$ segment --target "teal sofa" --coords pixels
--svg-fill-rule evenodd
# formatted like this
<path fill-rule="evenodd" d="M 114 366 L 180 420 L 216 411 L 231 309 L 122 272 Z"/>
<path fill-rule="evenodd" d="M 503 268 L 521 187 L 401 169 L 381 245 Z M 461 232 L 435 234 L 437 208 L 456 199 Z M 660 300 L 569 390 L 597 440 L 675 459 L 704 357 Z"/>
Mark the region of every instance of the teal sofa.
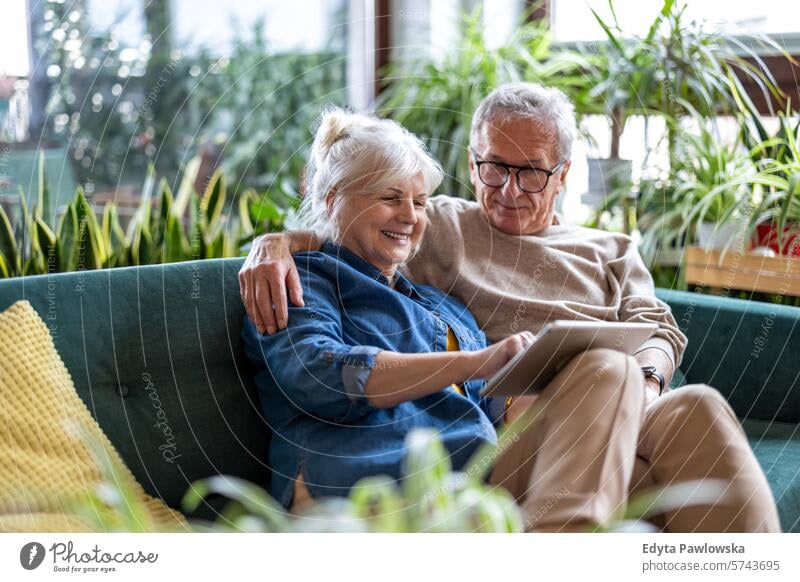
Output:
<path fill-rule="evenodd" d="M 244 311 L 240 299 L 237 275 L 242 259 L 225 259 L 0 280 L 0 310 L 26 298 L 46 322 L 80 395 L 144 488 L 176 509 L 192 481 L 217 474 L 235 475 L 267 487 L 271 476 L 266 460 L 271 430 L 260 415 L 256 392 L 242 348 L 240 334 Z M 681 368 L 688 383 L 705 382 L 721 390 L 741 419 L 777 500 L 784 531 L 800 531 L 800 309 L 679 292 L 659 291 L 690 340 Z M 210 517 L 222 501 L 213 499 L 200 512 L 201 517 Z"/>

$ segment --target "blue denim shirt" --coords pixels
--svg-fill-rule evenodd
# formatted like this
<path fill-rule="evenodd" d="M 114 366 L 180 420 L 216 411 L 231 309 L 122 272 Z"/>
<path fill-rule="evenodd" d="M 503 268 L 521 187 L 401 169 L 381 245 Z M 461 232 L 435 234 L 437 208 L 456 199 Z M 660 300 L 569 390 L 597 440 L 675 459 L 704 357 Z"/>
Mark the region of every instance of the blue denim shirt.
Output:
<path fill-rule="evenodd" d="M 353 485 L 363 477 L 383 474 L 401 480 L 406 434 L 414 427 L 433 427 L 439 432 L 455 469 L 460 469 L 481 444 L 496 441 L 495 425 L 502 422 L 504 399 L 478 397 L 483 381 L 466 381 L 463 396 L 450 385 L 433 394 L 386 409 L 375 408 L 364 395 L 364 387 L 376 363 L 376 355 L 383 350 L 408 353 L 446 352 L 448 326 L 454 331 L 461 351 L 471 351 L 486 347 L 486 337 L 464 305 L 434 288 L 414 284 L 398 272 L 393 289 L 378 269 L 346 249 L 328 241 L 320 251 L 294 255 L 304 292 L 305 307 L 290 307 L 288 327 L 272 336 L 261 335 L 246 317 L 242 333 L 248 358 L 254 366 L 263 413 L 273 432 L 270 450 L 273 496 L 288 508 L 292 502 L 295 476 L 300 472 L 312 497 L 348 495 Z"/>

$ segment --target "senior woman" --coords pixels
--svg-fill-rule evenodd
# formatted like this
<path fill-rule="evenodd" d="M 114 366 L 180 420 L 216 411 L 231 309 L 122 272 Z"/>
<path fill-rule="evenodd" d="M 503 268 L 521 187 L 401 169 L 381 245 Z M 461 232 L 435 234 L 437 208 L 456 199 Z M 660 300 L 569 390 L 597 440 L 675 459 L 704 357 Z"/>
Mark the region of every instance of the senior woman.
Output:
<path fill-rule="evenodd" d="M 363 477 L 384 474 L 400 479 L 406 434 L 415 426 L 437 429 L 457 470 L 482 443 L 496 441 L 495 426 L 504 420 L 506 401 L 478 396 L 483 380 L 497 371 L 533 337 L 527 332 L 509 337 L 490 347 L 467 307 L 437 289 L 413 284 L 397 270 L 416 250 L 426 226 L 426 201 L 442 180 L 442 171 L 419 140 L 395 123 L 333 109 L 323 114 L 315 137 L 306 174 L 306 192 L 299 214 L 306 227 L 327 240 L 320 251 L 295 254 L 306 305 L 290 308 L 288 327 L 274 335 L 261 335 L 247 317 L 243 331 L 247 356 L 254 366 L 263 412 L 274 434 L 270 448 L 273 495 L 286 507 L 297 511 L 312 498 L 347 495 L 354 484 Z"/>

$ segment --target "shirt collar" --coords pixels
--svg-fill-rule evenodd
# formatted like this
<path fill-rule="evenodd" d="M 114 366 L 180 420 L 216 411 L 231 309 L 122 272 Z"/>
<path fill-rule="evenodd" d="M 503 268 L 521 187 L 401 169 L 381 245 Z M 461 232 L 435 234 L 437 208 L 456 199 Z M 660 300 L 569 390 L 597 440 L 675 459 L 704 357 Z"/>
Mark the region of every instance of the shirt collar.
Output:
<path fill-rule="evenodd" d="M 330 240 L 323 244 L 321 251 L 342 261 L 359 272 L 389 288 L 389 280 L 381 271 L 381 270 L 348 249 Z M 407 296 L 422 299 L 422 297 L 416 290 L 414 286 L 398 269 L 395 273 L 393 289 Z"/>

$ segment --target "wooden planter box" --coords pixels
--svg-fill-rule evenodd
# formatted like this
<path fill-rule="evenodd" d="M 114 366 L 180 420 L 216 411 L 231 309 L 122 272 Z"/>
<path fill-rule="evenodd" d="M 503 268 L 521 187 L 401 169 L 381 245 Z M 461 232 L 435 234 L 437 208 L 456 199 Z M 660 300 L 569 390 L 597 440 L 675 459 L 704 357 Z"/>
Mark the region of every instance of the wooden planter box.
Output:
<path fill-rule="evenodd" d="M 800 296 L 800 259 L 783 256 L 769 257 L 738 251 L 730 251 L 708 250 L 697 247 L 689 247 L 686 251 L 685 259 L 686 263 L 685 276 L 687 284 L 706 286 L 719 290 L 730 289 L 785 295 Z"/>

